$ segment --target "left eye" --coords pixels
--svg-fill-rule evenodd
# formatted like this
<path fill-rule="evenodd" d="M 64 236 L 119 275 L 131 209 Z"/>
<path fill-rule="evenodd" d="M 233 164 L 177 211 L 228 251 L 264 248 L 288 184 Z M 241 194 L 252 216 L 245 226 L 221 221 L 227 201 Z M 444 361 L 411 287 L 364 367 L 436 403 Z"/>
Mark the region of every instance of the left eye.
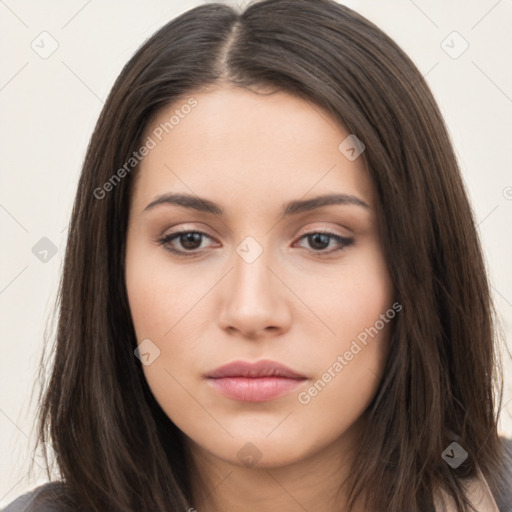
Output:
<path fill-rule="evenodd" d="M 180 232 L 171 233 L 157 240 L 159 244 L 164 246 L 167 250 L 178 255 L 191 256 L 198 253 L 194 251 L 200 248 L 202 239 L 204 237 L 212 239 L 208 234 L 200 231 L 178 231 Z M 342 251 L 347 247 L 354 243 L 354 239 L 341 236 L 332 232 L 314 231 L 301 236 L 298 240 L 307 239 L 313 248 L 313 252 L 322 255 L 330 254 L 336 252 Z M 325 251 L 333 239 L 339 246 L 331 251 Z M 178 249 L 171 243 L 177 240 L 185 250 Z"/>
<path fill-rule="evenodd" d="M 313 248 L 321 249 L 313 252 L 318 252 L 322 255 L 329 254 L 345 250 L 345 248 L 353 244 L 354 240 L 353 238 L 345 237 L 331 232 L 317 231 L 302 235 L 299 240 L 306 238 Z M 333 239 L 338 245 L 338 247 L 329 251 L 324 251 L 326 244 L 327 248 Z"/>

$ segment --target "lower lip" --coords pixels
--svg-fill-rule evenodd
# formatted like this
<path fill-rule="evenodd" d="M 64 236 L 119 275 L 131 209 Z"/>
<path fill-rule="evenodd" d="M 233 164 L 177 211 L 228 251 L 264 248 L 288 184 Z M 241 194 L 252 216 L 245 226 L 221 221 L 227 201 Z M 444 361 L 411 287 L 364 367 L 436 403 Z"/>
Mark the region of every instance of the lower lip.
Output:
<path fill-rule="evenodd" d="M 263 402 L 288 394 L 302 384 L 307 379 L 295 379 L 283 377 L 260 377 L 256 378 L 238 377 L 225 377 L 223 378 L 208 378 L 210 384 L 218 391 L 227 397 L 238 401 Z"/>

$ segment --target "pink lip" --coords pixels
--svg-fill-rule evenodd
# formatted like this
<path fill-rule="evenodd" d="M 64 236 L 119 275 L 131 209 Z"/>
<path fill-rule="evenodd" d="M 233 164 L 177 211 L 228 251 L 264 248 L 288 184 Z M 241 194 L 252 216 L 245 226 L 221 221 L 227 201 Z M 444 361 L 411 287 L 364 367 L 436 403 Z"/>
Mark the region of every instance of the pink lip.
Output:
<path fill-rule="evenodd" d="M 236 361 L 218 368 L 207 375 L 208 381 L 215 389 L 227 397 L 236 400 L 242 401 L 261 402 L 270 400 L 288 393 L 303 383 L 306 377 L 277 362 L 266 360 L 261 360 L 255 363 Z"/>

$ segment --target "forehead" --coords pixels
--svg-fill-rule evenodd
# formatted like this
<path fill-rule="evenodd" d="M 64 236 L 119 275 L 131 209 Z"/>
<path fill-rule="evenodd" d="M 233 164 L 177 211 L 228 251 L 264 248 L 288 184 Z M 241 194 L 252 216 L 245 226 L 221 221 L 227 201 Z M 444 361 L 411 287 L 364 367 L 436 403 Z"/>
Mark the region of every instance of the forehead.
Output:
<path fill-rule="evenodd" d="M 342 192 L 356 194 L 372 202 L 372 188 L 362 155 L 352 162 L 338 147 L 350 134 L 324 109 L 316 104 L 283 91 L 270 93 L 263 90 L 258 93 L 235 87 L 217 87 L 190 94 L 161 110 L 146 127 L 144 140 L 152 139 L 153 147 L 141 161 L 135 194 L 137 200 L 148 200 L 161 192 L 178 191 L 241 201 L 253 206 L 261 199 L 281 201 L 301 197 L 309 193 Z"/>

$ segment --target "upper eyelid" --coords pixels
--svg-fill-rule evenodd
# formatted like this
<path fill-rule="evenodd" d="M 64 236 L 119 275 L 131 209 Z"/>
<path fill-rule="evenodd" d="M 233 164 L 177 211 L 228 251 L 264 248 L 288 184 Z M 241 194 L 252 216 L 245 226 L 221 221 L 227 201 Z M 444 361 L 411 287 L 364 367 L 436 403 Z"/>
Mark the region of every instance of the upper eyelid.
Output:
<path fill-rule="evenodd" d="M 329 235 L 338 236 L 342 238 L 351 238 L 351 235 L 346 235 L 338 233 L 328 228 L 311 228 L 306 231 L 300 233 L 295 238 L 301 238 L 307 235 L 321 233 Z M 164 234 L 159 239 L 170 237 L 171 236 L 189 233 L 198 233 L 214 240 L 217 238 L 213 236 L 207 232 L 201 229 L 189 228 L 179 229 L 175 231 Z"/>
<path fill-rule="evenodd" d="M 354 233 L 347 227 L 342 228 L 348 233 L 339 232 L 333 227 L 318 226 L 308 227 L 307 231 L 301 229 L 295 236 L 297 237 L 312 233 L 321 232 L 325 232 L 346 238 L 351 238 Z M 160 238 L 179 233 L 198 232 L 203 234 L 213 239 L 218 238 L 214 235 L 211 235 L 206 229 L 202 227 L 198 228 L 193 226 L 189 227 L 184 222 L 185 228 L 177 227 L 176 230 L 171 232 L 162 234 Z M 339 230 L 342 226 L 337 226 Z M 322 222 L 327 222 L 325 221 L 319 221 Z"/>

